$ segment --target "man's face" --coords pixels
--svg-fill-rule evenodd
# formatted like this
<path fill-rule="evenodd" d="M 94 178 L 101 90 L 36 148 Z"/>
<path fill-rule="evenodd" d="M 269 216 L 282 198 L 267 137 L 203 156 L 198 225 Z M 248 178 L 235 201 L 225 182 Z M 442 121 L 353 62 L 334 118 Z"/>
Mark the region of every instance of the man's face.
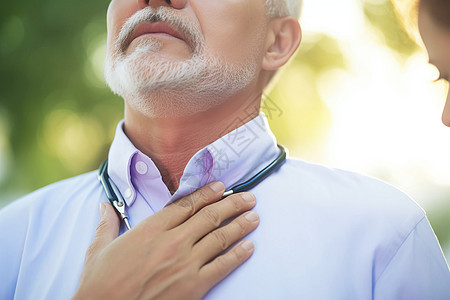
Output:
<path fill-rule="evenodd" d="M 267 20 L 263 0 L 172 0 L 170 4 L 163 0 L 150 0 L 150 5 L 143 0 L 111 0 L 108 12 L 108 29 L 107 58 L 105 64 L 105 77 L 112 90 L 123 97 L 127 103 L 135 109 L 154 117 L 164 117 L 180 114 L 190 114 L 208 109 L 219 104 L 256 81 L 261 65 Z"/>

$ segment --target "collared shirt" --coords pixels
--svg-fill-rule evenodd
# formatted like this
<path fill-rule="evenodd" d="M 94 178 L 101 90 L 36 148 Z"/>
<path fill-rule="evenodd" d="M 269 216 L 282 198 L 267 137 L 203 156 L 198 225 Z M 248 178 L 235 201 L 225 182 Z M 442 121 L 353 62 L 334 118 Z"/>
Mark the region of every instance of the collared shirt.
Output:
<path fill-rule="evenodd" d="M 209 292 L 204 299 L 434 299 L 450 299 L 450 272 L 438 243 L 423 210 L 407 196 L 393 187 L 375 179 L 294 159 L 288 159 L 283 165 L 252 190 L 258 200 L 254 210 L 260 215 L 260 225 L 247 238 L 255 243 L 255 251 L 251 258 Z M 83 266 L 85 253 L 93 238 L 99 219 L 98 204 L 107 200 L 103 190 L 96 178 L 95 171 L 55 183 L 26 196 L 3 209 L 0 215 L 0 299 L 69 299 L 76 291 Z M 263 114 L 198 151 L 188 163 L 182 176 L 179 188 L 172 196 L 163 182 L 160 173 L 151 159 L 136 149 L 123 132 L 122 122 L 118 126 L 109 156 L 109 173 L 126 200 L 131 226 L 135 225 L 173 201 L 214 180 L 221 180 L 228 188 L 251 177 L 277 157 L 279 151 Z"/>

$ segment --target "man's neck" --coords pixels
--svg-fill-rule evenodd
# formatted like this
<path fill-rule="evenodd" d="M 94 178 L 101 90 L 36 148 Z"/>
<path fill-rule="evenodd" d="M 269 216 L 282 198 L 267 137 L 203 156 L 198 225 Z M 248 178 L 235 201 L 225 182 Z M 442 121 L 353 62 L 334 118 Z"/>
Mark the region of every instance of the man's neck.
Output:
<path fill-rule="evenodd" d="M 187 164 L 194 154 L 217 139 L 254 118 L 259 114 L 261 95 L 249 98 L 245 101 L 236 101 L 234 105 L 227 104 L 227 108 L 219 107 L 195 115 L 172 118 L 149 118 L 128 106 L 125 106 L 125 122 L 124 129 L 127 136 L 138 149 L 151 158 L 161 173 L 164 182 L 172 194 L 178 189 L 181 177 Z"/>

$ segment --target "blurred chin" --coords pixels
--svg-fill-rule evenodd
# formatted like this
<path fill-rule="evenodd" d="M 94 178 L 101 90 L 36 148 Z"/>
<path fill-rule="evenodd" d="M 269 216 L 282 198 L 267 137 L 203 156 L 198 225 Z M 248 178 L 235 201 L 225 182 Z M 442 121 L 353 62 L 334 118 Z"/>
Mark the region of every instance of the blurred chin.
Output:
<path fill-rule="evenodd" d="M 450 127 L 450 89 L 447 98 L 447 100 L 444 107 L 442 116 L 442 120 L 443 124 L 449 127 Z"/>
<path fill-rule="evenodd" d="M 445 126 L 450 127 L 450 109 L 446 109 L 448 110 L 444 110 L 442 117 L 442 121 Z"/>

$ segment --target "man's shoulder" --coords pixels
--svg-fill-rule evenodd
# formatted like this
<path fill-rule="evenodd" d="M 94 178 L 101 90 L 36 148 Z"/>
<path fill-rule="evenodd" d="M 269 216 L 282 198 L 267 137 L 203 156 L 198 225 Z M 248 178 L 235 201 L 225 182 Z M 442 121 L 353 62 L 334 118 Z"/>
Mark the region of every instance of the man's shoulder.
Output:
<path fill-rule="evenodd" d="M 59 181 L 46 186 L 32 192 L 14 201 L 5 207 L 0 211 L 0 215 L 5 214 L 27 214 L 32 211 L 47 209 L 56 209 L 66 204 L 71 200 L 76 198 L 80 199 L 84 194 L 93 192 L 100 186 L 96 178 L 96 172 L 94 171 Z"/>
<path fill-rule="evenodd" d="M 22 197 L 0 210 L 0 227 L 4 229 L 0 233 L 0 245 L 9 245 L 0 251 L 0 264 L 2 268 L 0 278 L 4 284 L 4 289 L 0 288 L 0 294 L 6 290 L 13 293 L 17 286 L 25 287 L 34 279 L 33 274 L 38 277 L 44 274 L 60 274 L 51 271 L 65 272 L 72 264 L 60 264 L 68 258 L 80 262 L 80 256 L 83 256 L 87 242 L 92 239 L 93 229 L 98 221 L 98 213 L 97 209 L 100 197 L 103 196 L 101 186 L 96 178 L 96 172 L 91 172 L 60 181 L 44 187 Z M 74 272 L 78 273 L 78 266 Z M 23 283 L 17 285 L 18 280 Z"/>
<path fill-rule="evenodd" d="M 416 227 L 426 216 L 422 208 L 408 195 L 392 185 L 375 178 L 344 170 L 333 168 L 296 159 L 289 159 L 279 172 L 280 176 L 278 181 L 287 192 L 282 195 L 282 199 L 287 199 L 295 206 L 294 211 L 304 219 L 302 225 L 310 230 L 316 230 L 315 234 L 325 240 L 329 240 L 333 243 L 343 243 L 341 248 L 349 252 L 366 247 L 374 253 L 377 264 L 375 272 L 377 276 L 386 266 L 410 234 L 414 231 Z"/>
<path fill-rule="evenodd" d="M 402 220 L 409 220 L 409 227 L 413 226 L 417 223 L 425 216 L 425 212 L 412 198 L 402 191 L 390 184 L 376 178 L 341 169 L 331 168 L 326 166 L 305 161 L 298 159 L 288 159 L 280 174 L 287 183 L 297 190 L 303 197 L 308 197 L 304 201 L 308 202 L 312 205 L 321 205 L 325 209 L 329 208 L 335 211 L 362 217 L 367 217 L 369 219 L 384 220 L 388 222 L 402 222 Z"/>
<path fill-rule="evenodd" d="M 280 175 L 285 176 L 287 180 L 291 180 L 298 184 L 304 182 L 309 185 L 313 189 L 317 188 L 323 191 L 327 191 L 331 193 L 343 194 L 362 195 L 368 198 L 383 196 L 387 197 L 391 196 L 412 202 L 411 198 L 404 192 L 390 184 L 377 178 L 347 170 L 331 167 L 294 158 L 289 158 Z"/>

